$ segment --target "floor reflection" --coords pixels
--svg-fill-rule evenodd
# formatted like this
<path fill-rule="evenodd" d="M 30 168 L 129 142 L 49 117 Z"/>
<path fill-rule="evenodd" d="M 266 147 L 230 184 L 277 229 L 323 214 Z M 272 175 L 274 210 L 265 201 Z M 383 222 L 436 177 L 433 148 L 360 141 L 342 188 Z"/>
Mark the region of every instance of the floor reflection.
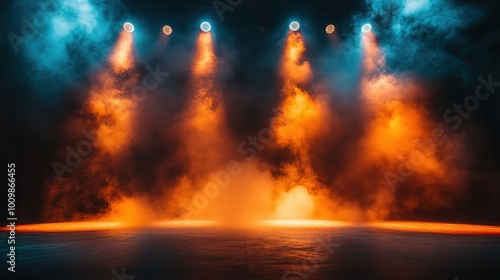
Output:
<path fill-rule="evenodd" d="M 171 224 L 145 229 L 123 229 L 104 231 L 36 233 L 18 232 L 17 245 L 16 279 L 114 279 L 113 270 L 119 272 L 126 267 L 126 273 L 139 279 L 297 279 L 453 279 L 456 275 L 460 279 L 500 279 L 500 273 L 496 267 L 500 260 L 500 236 L 487 234 L 464 235 L 406 231 L 372 226 L 303 226 L 298 225 L 263 227 L 250 230 L 229 230 L 208 224 L 177 227 Z"/>

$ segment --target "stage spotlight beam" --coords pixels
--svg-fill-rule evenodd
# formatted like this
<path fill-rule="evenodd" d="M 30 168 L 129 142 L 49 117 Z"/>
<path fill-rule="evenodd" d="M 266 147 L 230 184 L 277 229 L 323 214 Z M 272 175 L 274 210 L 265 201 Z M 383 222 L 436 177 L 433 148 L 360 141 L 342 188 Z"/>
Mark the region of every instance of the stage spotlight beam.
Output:
<path fill-rule="evenodd" d="M 290 24 L 289 28 L 291 31 L 295 31 L 294 32 L 299 30 L 300 29 L 300 25 L 299 22 L 295 21 L 294 21 Z"/>
<path fill-rule="evenodd" d="M 210 23 L 206 22 L 204 22 L 200 25 L 200 29 L 204 32 L 210 32 L 212 27 L 211 27 Z"/>
<path fill-rule="evenodd" d="M 370 24 L 366 24 L 362 26 L 361 30 L 363 33 L 367 33 L 371 31 L 372 29 L 372 25 Z"/>
<path fill-rule="evenodd" d="M 173 31 L 172 27 L 168 25 L 165 25 L 162 29 L 163 33 L 168 36 L 169 35 L 171 35 Z"/>
<path fill-rule="evenodd" d="M 335 26 L 333 24 L 329 24 L 326 28 L 325 30 L 327 34 L 332 34 L 335 30 Z"/>
<path fill-rule="evenodd" d="M 123 25 L 124 32 L 125 31 L 129 33 L 130 33 L 134 32 L 135 28 L 134 28 L 133 24 L 132 24 L 129 22 L 125 22 Z"/>

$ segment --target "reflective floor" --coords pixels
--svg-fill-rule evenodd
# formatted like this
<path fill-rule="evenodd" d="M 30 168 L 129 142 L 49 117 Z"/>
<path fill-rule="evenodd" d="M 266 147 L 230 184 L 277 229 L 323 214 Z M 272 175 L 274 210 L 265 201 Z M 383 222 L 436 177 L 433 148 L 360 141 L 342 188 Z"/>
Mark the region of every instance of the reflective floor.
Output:
<path fill-rule="evenodd" d="M 500 279 L 500 235 L 470 235 L 415 232 L 368 226 L 328 227 L 273 227 L 250 230 L 227 230 L 216 227 L 199 227 L 185 228 L 174 227 L 150 229 L 121 229 L 105 231 L 45 233 L 17 233 L 16 274 L 7 272 L 3 250 L 1 279 L 75 279 L 129 280 L 184 279 L 295 279 L 399 279 Z"/>

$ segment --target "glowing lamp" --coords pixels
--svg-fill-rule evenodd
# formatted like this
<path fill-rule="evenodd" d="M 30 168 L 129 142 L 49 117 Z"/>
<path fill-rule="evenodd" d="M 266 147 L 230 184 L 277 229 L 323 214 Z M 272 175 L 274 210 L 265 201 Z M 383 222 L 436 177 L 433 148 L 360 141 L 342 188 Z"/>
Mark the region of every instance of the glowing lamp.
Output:
<path fill-rule="evenodd" d="M 372 28 L 371 24 L 366 24 L 362 26 L 361 30 L 363 33 L 367 33 L 371 31 L 372 29 Z"/>
<path fill-rule="evenodd" d="M 165 25 L 162 29 L 163 33 L 168 36 L 169 35 L 171 35 L 173 31 L 172 27 L 168 25 Z"/>
<path fill-rule="evenodd" d="M 211 30 L 211 26 L 210 23 L 206 22 L 204 22 L 200 25 L 200 29 L 204 32 L 209 32 Z"/>
<path fill-rule="evenodd" d="M 331 24 L 327 26 L 325 30 L 327 34 L 332 34 L 335 30 L 335 26 L 332 24 Z"/>
<path fill-rule="evenodd" d="M 133 25 L 134 24 L 132 24 L 129 22 L 125 22 L 123 25 L 124 32 L 125 31 L 129 33 L 130 33 L 134 32 L 134 28 L 135 29 Z"/>
<path fill-rule="evenodd" d="M 294 32 L 300 29 L 300 25 L 297 21 L 293 21 L 290 25 L 289 27 L 291 31 L 295 31 Z"/>

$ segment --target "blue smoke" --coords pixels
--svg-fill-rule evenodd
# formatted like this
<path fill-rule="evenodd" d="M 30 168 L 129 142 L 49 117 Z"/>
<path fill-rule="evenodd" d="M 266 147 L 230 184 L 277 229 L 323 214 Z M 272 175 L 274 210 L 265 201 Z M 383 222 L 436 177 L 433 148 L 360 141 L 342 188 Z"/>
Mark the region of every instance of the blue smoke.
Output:
<path fill-rule="evenodd" d="M 462 58 L 470 49 L 472 45 L 464 34 L 465 30 L 478 22 L 484 14 L 482 10 L 475 6 L 461 4 L 448 0 L 405 0 L 401 1 L 381 0 L 366 0 L 368 8 L 366 17 L 358 20 L 374 23 L 374 31 L 380 40 L 380 45 L 386 57 L 388 66 L 401 71 L 414 70 L 424 75 L 444 74 L 454 70 L 466 76 L 468 71 Z"/>
<path fill-rule="evenodd" d="M 116 0 L 107 1 L 101 0 L 53 0 L 37 2 L 19 0 L 14 5 L 12 23 L 19 25 L 20 30 L 14 32 L 18 37 L 9 37 L 11 43 L 18 56 L 22 56 L 26 62 L 23 70 L 39 91 L 43 93 L 55 91 L 62 86 L 67 86 L 76 82 L 87 74 L 88 70 L 101 63 L 110 50 L 121 26 L 120 15 L 123 11 L 123 6 Z"/>

